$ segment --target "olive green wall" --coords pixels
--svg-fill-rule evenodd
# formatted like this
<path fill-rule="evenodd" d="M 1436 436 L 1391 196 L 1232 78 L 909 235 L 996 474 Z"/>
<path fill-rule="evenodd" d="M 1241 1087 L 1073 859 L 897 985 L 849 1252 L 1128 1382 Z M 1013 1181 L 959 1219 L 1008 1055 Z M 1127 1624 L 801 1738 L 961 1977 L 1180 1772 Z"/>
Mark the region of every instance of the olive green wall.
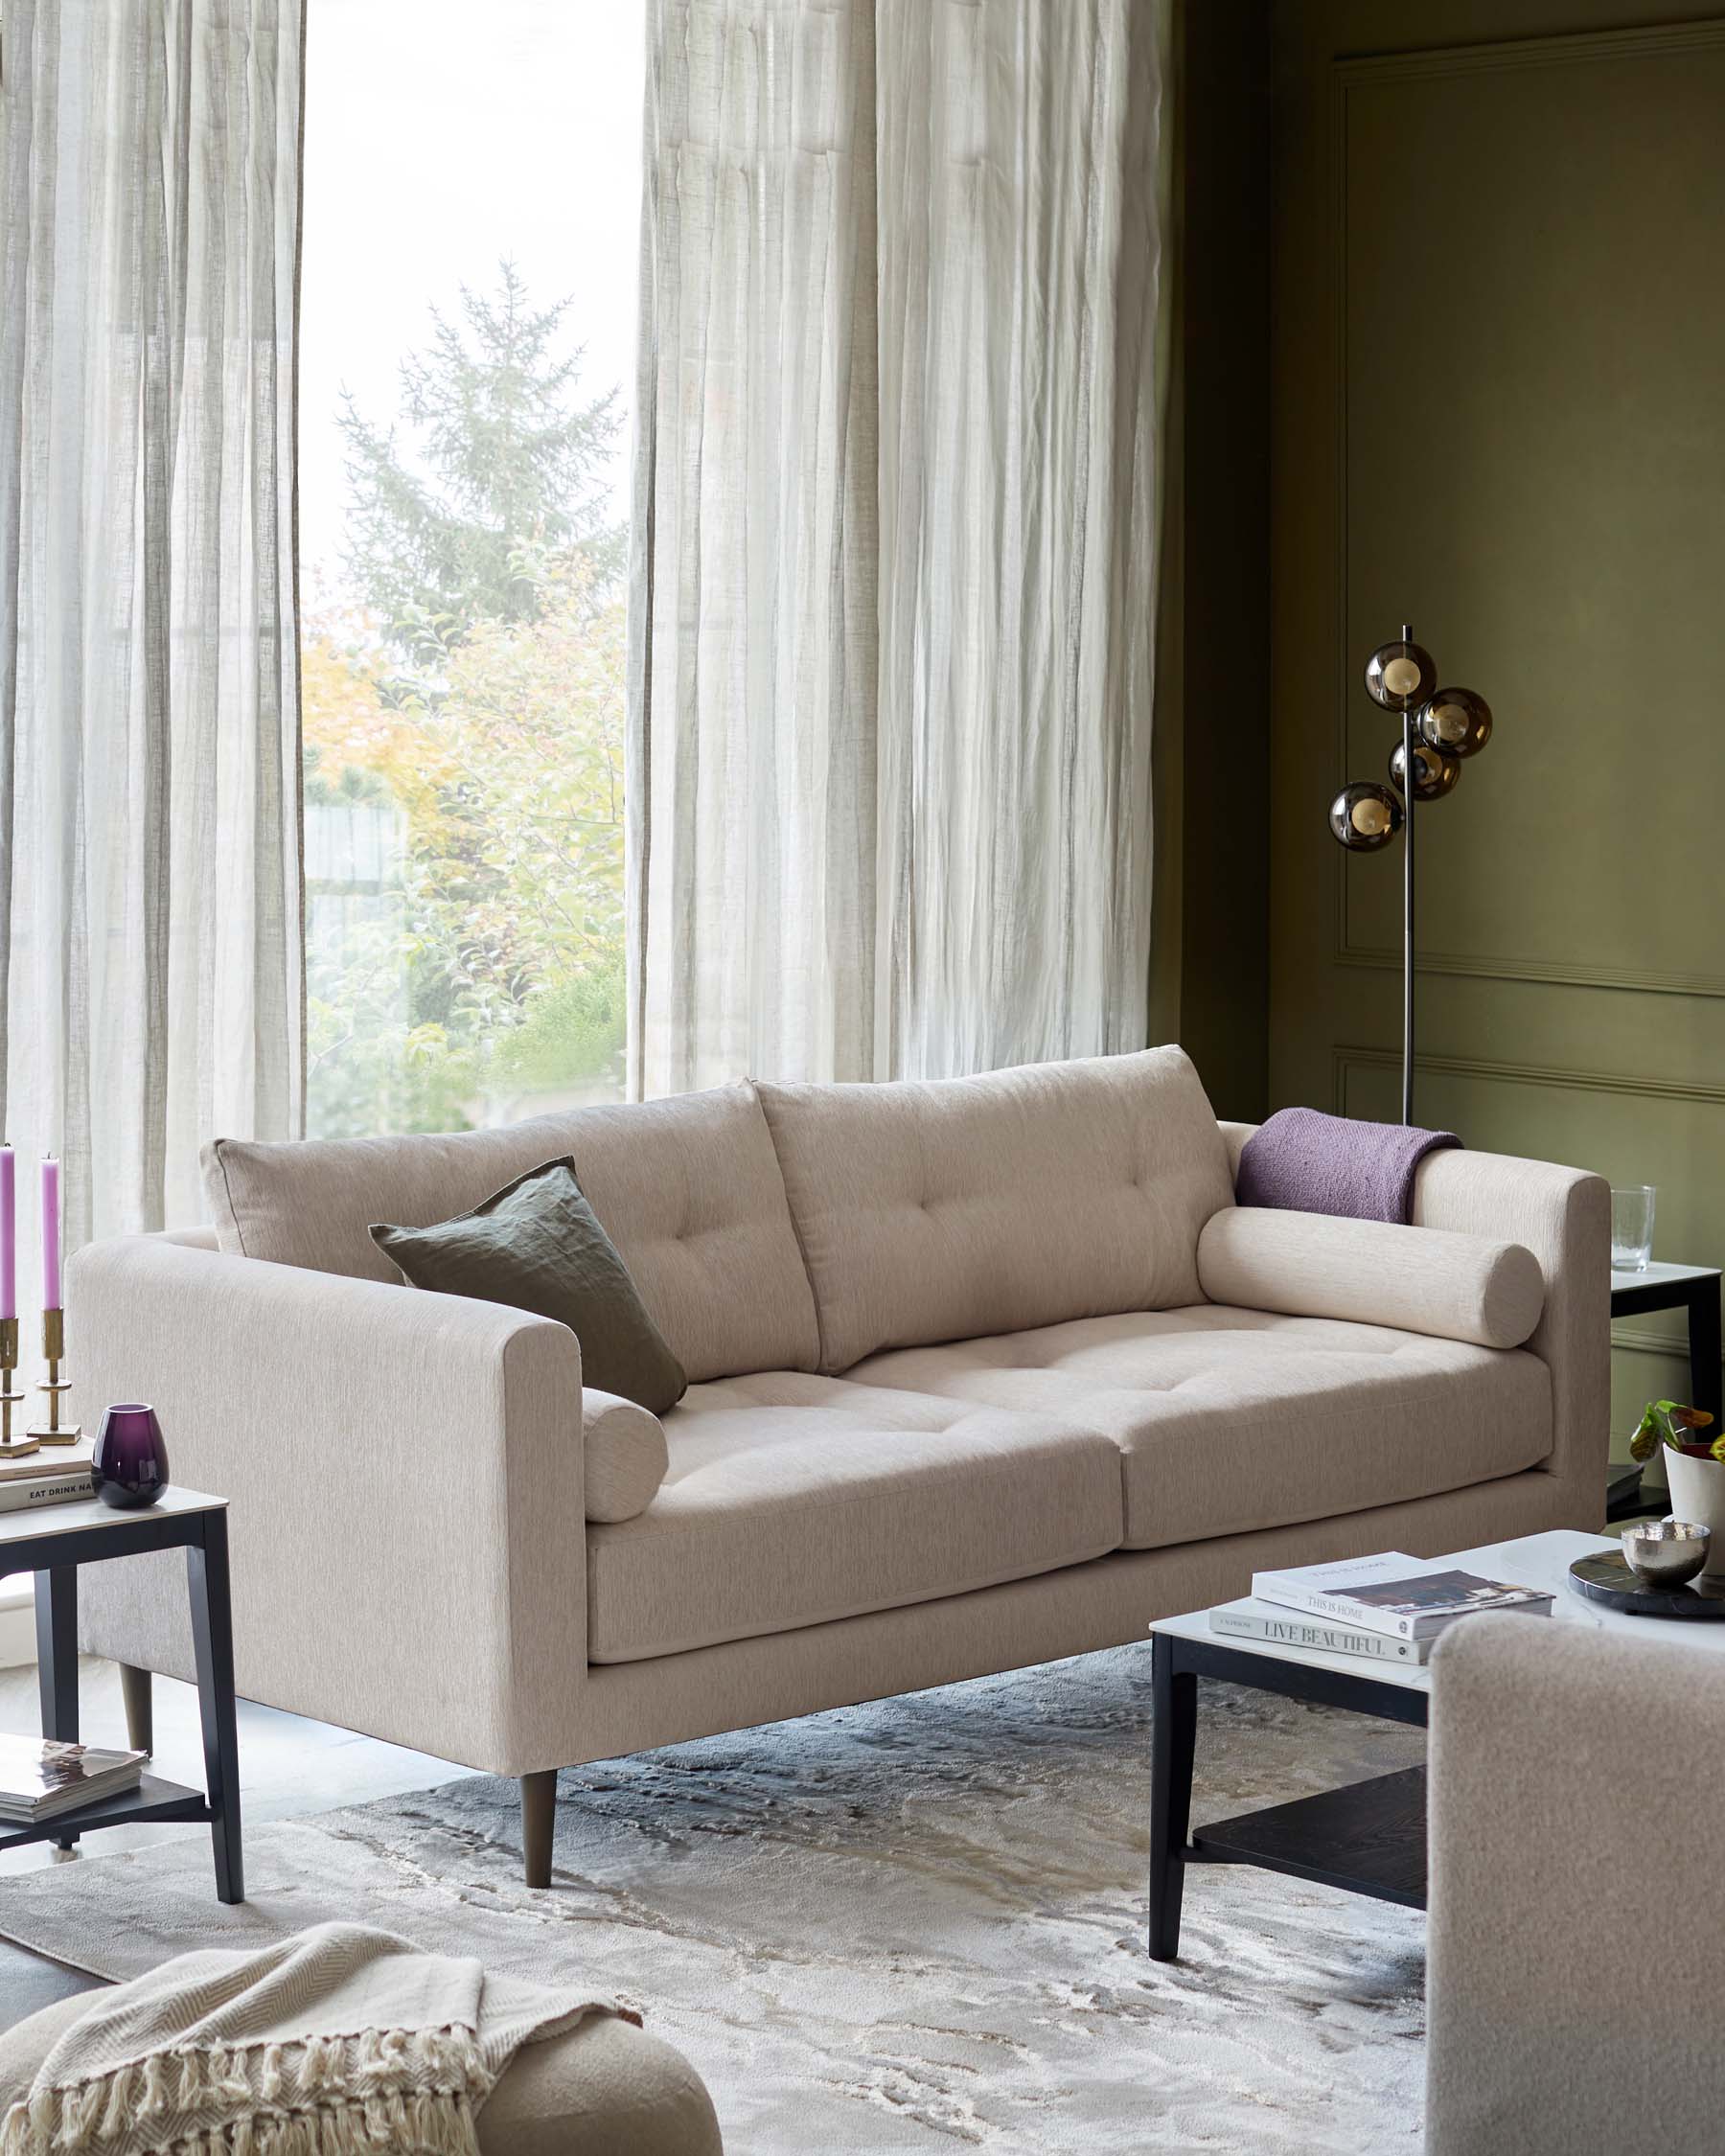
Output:
<path fill-rule="evenodd" d="M 1325 830 L 1326 800 L 1345 777 L 1383 777 L 1394 726 L 1359 687 L 1365 656 L 1408 618 L 1445 679 L 1475 686 L 1493 703 L 1498 730 L 1450 798 L 1420 813 L 1421 974 L 1417 1120 L 1457 1129 L 1471 1146 L 1556 1158 L 1660 1187 L 1656 1254 L 1706 1263 L 1725 1258 L 1725 28 L 1689 11 L 1555 0 L 1282 0 L 1274 19 L 1270 1099 L 1387 1117 L 1397 1113 L 1400 854 L 1345 857 Z M 1618 1332 L 1615 1427 L 1652 1393 L 1688 1390 L 1668 1320 L 1655 1317 Z"/>

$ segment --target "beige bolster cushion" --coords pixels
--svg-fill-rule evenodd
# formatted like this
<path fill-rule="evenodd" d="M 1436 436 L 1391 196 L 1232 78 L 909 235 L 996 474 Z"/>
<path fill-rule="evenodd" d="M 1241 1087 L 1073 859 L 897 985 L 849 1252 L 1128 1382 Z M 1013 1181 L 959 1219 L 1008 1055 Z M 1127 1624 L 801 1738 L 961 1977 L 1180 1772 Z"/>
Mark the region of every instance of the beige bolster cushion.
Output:
<path fill-rule="evenodd" d="M 1545 1281 L 1532 1252 L 1520 1245 L 1461 1233 L 1275 1208 L 1233 1207 L 1213 1214 L 1199 1237 L 1198 1271 L 1204 1293 L 1214 1303 L 1380 1325 L 1498 1348 L 1517 1347 L 1531 1336 L 1543 1309 Z"/>
<path fill-rule="evenodd" d="M 631 1519 L 645 1511 L 659 1489 L 668 1468 L 668 1446 L 659 1418 L 635 1402 L 586 1387 L 582 1396 L 586 1519 L 613 1524 Z"/>

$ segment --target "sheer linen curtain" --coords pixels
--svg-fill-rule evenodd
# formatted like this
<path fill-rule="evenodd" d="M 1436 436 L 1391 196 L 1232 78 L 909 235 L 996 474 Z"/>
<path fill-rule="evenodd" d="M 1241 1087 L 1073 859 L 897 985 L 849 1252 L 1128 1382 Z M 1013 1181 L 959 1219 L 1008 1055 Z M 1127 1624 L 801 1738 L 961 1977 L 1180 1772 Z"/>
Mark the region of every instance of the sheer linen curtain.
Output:
<path fill-rule="evenodd" d="M 1146 1037 L 1150 935 L 1150 773 L 1161 432 L 1166 380 L 1169 14 L 1166 0 L 651 0 L 631 677 L 632 1087 L 655 1094 L 739 1074 L 840 1079 L 942 1074 L 1141 1045 Z"/>
<path fill-rule="evenodd" d="M 299 762 L 292 543 L 292 378 L 301 50 L 299 0 L 9 0 L 0 119 L 0 951 L 5 1124 L 15 1148 L 64 1156 L 66 1242 L 201 1218 L 196 1148 L 212 1132 L 295 1135 L 301 1120 Z"/>

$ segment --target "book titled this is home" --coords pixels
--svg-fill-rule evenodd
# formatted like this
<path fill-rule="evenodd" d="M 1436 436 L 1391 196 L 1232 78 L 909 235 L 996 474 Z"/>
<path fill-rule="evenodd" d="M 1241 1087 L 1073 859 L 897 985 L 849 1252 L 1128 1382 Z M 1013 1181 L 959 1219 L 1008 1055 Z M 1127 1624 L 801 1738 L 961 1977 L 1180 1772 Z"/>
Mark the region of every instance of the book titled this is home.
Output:
<path fill-rule="evenodd" d="M 1488 1578 L 1458 1567 L 1450 1560 L 1423 1561 L 1398 1551 L 1334 1563 L 1254 1574 L 1254 1597 L 1411 1641 L 1430 1640 L 1459 1617 L 1484 1609 L 1549 1616 L 1553 1598 L 1550 1592 Z"/>

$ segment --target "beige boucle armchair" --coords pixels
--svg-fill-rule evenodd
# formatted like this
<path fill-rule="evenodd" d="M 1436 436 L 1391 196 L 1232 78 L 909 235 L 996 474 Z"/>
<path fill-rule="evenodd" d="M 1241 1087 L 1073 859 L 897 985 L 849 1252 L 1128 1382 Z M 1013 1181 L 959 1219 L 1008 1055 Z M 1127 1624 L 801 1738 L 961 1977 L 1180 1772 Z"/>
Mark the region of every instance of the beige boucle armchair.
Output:
<path fill-rule="evenodd" d="M 1715 1822 L 1725 1773 L 1725 1659 L 1712 1626 L 1640 1620 L 1634 1636 L 1611 1636 L 1583 1621 L 1530 1624 L 1520 1617 L 1479 1616 L 1446 1637 L 1434 1660 L 1430 1785 L 1429 2024 L 1426 2156 L 1568 2156 L 1576 2149 L 1654 2146 L 1677 2156 L 1703 2156 L 1725 2145 L 1725 2069 L 1716 2028 L 1718 1988 L 1711 1952 L 1725 1915 Z"/>
<path fill-rule="evenodd" d="M 1218 1125 L 1187 1058 L 1170 1048 L 938 1082 L 857 1086 L 748 1085 L 446 1136 L 207 1149 L 213 1230 L 121 1240 L 80 1253 L 69 1298 L 86 1400 L 150 1398 L 163 1417 L 175 1478 L 229 1496 L 238 1684 L 247 1696 L 522 1780 L 527 1871 L 547 1876 L 556 1768 L 1138 1639 L 1152 1617 L 1242 1592 L 1253 1569 L 1392 1548 L 1429 1552 L 1598 1518 L 1607 1430 L 1607 1189 L 1592 1175 L 1458 1150 L 1424 1162 L 1413 1227 L 1236 1210 L 1231 1167 L 1244 1131 Z M 656 1433 L 582 1390 L 580 1342 L 549 1319 L 402 1287 L 366 1231 L 374 1220 L 425 1225 L 460 1211 L 540 1159 L 566 1155 L 692 1383 Z M 85 1646 L 139 1669 L 189 1674 L 192 1656 L 172 1565 L 147 1559 L 91 1571 L 81 1619 Z"/>

